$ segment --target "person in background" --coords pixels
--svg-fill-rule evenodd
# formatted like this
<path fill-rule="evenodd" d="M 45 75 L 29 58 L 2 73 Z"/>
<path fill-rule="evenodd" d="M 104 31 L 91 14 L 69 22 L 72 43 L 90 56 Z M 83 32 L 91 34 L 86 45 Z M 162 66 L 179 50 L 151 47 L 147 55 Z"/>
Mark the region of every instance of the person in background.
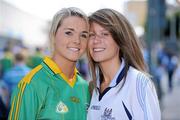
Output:
<path fill-rule="evenodd" d="M 94 87 L 92 94 L 90 105 L 88 109 L 87 120 L 105 120 L 109 119 L 114 120 L 161 120 L 161 114 L 160 110 L 159 103 L 154 85 L 151 80 L 149 75 L 146 71 L 145 63 L 141 51 L 139 42 L 132 27 L 126 18 L 120 13 L 112 9 L 101 9 L 93 13 L 89 17 L 90 29 L 88 45 L 88 56 L 93 79 Z"/>
<path fill-rule="evenodd" d="M 15 57 L 14 66 L 12 68 L 5 72 L 5 73 L 3 77 L 4 82 L 7 84 L 10 94 L 10 96 L 12 92 L 15 88 L 20 80 L 29 72 L 30 72 L 31 69 L 26 65 L 26 58 L 24 54 L 20 52 L 16 54 L 15 53 Z"/>
<path fill-rule="evenodd" d="M 167 56 L 168 62 L 166 66 L 166 70 L 168 74 L 168 82 L 169 92 L 172 92 L 173 88 L 173 78 L 174 80 L 173 76 L 175 72 L 175 71 L 177 68 L 178 63 L 178 59 L 177 56 L 169 54 L 167 54 Z"/>
<path fill-rule="evenodd" d="M 0 80 L 0 120 L 7 120 L 8 119 L 9 107 L 9 93 L 7 85 L 5 84 L 3 80 Z"/>
<path fill-rule="evenodd" d="M 31 68 L 34 68 L 40 64 L 43 60 L 44 55 L 43 55 L 42 51 L 43 51 L 41 47 L 36 47 L 34 55 L 30 56 L 27 61 L 27 65 Z"/>
<path fill-rule="evenodd" d="M 13 55 L 11 52 L 10 48 L 6 47 L 5 46 L 3 53 L 4 51 L 4 55 L 2 56 L 4 56 L 0 61 L 0 78 L 2 78 L 2 77 L 6 71 L 8 71 L 11 67 L 12 69 L 13 63 L 13 58 L 14 60 Z"/>
<path fill-rule="evenodd" d="M 50 31 L 50 40 L 51 44 L 52 56 L 44 58 L 42 63 L 35 68 L 22 79 L 19 83 L 17 88 L 13 93 L 11 100 L 11 108 L 8 119 L 11 120 L 33 120 L 42 119 L 46 120 L 50 119 L 55 120 L 86 120 L 87 108 L 89 103 L 90 97 L 88 88 L 88 84 L 79 74 L 76 68 L 76 62 L 82 55 L 86 51 L 89 29 L 88 18 L 80 9 L 72 7 L 68 8 L 64 8 L 56 13 L 53 19 L 52 24 Z"/>

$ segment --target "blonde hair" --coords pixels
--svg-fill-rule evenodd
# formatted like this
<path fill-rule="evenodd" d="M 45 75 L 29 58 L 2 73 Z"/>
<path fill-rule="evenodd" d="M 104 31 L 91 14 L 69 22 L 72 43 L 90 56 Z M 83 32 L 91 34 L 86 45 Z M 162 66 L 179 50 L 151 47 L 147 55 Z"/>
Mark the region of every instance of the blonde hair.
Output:
<path fill-rule="evenodd" d="M 120 49 L 119 52 L 119 59 L 124 58 L 125 62 L 125 70 L 126 75 L 129 68 L 129 66 L 131 66 L 143 72 L 146 72 L 146 67 L 142 53 L 140 47 L 139 40 L 138 40 L 133 28 L 132 27 L 126 18 L 120 13 L 114 10 L 110 9 L 100 9 L 89 16 L 89 20 L 90 26 L 92 23 L 96 23 L 100 25 L 110 32 L 117 45 L 118 45 Z M 94 61 L 90 55 L 89 49 L 87 54 L 88 56 L 88 57 L 93 80 L 95 81 L 97 76 L 96 75 L 96 67 L 98 67 L 97 63 Z M 100 69 L 99 73 L 100 77 L 102 77 L 102 73 Z"/>
<path fill-rule="evenodd" d="M 57 12 L 54 16 L 52 21 L 52 25 L 51 26 L 49 35 L 50 39 L 50 45 L 51 53 L 55 52 L 54 51 L 54 40 L 56 33 L 58 29 L 61 25 L 65 18 L 73 16 L 76 16 L 81 18 L 84 19 L 88 26 L 88 18 L 86 14 L 78 8 L 74 7 L 70 7 L 68 8 L 64 8 Z"/>

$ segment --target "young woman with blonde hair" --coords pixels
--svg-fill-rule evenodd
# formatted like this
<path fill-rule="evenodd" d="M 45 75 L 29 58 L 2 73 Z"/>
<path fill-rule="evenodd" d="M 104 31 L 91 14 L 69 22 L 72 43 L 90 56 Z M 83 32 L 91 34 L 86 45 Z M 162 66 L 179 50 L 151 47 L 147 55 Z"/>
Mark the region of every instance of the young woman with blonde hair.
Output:
<path fill-rule="evenodd" d="M 87 17 L 82 11 L 77 8 L 71 8 L 65 8 L 56 13 L 52 22 L 50 33 L 50 37 L 52 48 L 52 57 L 45 57 L 42 63 L 35 68 L 21 80 L 13 94 L 11 102 L 11 110 L 9 116 L 9 120 L 57 120 L 86 120 L 87 106 L 89 103 L 89 95 L 88 84 L 79 74 L 76 68 L 76 62 L 86 50 L 87 43 L 89 30 L 89 26 Z"/>

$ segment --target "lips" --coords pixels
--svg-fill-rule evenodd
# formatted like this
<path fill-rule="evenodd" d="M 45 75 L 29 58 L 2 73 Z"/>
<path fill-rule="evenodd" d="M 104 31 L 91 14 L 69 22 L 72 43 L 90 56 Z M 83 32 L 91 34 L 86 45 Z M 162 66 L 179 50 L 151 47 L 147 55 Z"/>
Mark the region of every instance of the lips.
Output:
<path fill-rule="evenodd" d="M 80 51 L 80 48 L 73 47 L 69 47 L 68 49 L 74 52 L 76 52 Z"/>
<path fill-rule="evenodd" d="M 105 50 L 105 48 L 93 48 L 93 51 L 96 52 L 101 52 Z"/>

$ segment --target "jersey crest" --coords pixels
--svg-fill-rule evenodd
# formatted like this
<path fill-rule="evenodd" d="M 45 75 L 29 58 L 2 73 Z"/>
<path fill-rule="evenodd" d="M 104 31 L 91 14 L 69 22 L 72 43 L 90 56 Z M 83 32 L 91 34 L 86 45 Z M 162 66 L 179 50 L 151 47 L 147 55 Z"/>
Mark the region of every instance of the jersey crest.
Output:
<path fill-rule="evenodd" d="M 105 108 L 103 115 L 101 116 L 101 120 L 115 120 L 114 116 L 113 118 L 112 115 L 112 108 Z"/>
<path fill-rule="evenodd" d="M 57 104 L 56 108 L 56 112 L 59 113 L 64 113 L 68 112 L 68 107 L 61 101 Z"/>

